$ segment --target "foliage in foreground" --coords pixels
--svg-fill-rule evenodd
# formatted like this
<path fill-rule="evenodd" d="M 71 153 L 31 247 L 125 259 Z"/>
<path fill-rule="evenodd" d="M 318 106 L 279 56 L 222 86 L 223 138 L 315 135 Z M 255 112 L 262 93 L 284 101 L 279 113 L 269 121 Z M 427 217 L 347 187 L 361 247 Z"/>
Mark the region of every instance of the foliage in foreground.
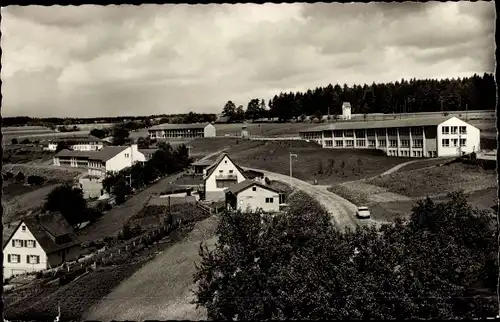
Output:
<path fill-rule="evenodd" d="M 496 257 L 497 246 L 493 219 L 487 214 L 470 207 L 462 193 L 453 193 L 450 202 L 437 205 L 430 199 L 418 203 L 409 222 L 398 221 L 393 224 L 384 226 L 379 230 L 365 228 L 343 234 L 334 229 L 327 211 L 307 195 L 295 194 L 288 214 L 274 216 L 258 213 L 227 213 L 222 216 L 218 229 L 219 240 L 214 250 L 208 250 L 206 245 L 200 245 L 201 262 L 194 277 L 198 285 L 195 303 L 207 308 L 209 318 L 229 320 L 238 319 L 266 320 L 271 319 L 377 319 L 418 318 L 463 318 L 492 316 L 496 314 L 496 296 L 475 296 L 474 289 L 478 287 L 495 289 L 498 272 Z"/>

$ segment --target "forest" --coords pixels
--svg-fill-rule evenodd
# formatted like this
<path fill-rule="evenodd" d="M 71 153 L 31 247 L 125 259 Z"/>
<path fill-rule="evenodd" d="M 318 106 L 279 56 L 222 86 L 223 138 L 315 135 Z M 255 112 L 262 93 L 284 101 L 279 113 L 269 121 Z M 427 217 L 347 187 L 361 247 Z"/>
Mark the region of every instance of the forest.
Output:
<path fill-rule="evenodd" d="M 393 83 L 376 83 L 350 86 L 346 84 L 342 86 L 329 84 L 325 87 L 319 87 L 302 92 L 279 93 L 269 100 L 267 108 L 259 108 L 258 99 L 253 99 L 248 103 L 244 118 L 256 119 L 266 117 L 278 118 L 282 121 L 303 115 L 335 115 L 341 114 L 342 102 L 350 102 L 353 114 L 386 113 L 406 113 L 469 110 L 494 110 L 496 105 L 496 86 L 493 74 L 486 73 L 482 76 L 476 75 L 466 78 L 434 80 L 436 79 L 413 79 L 397 81 Z M 230 117 L 233 110 L 236 119 L 240 119 L 242 115 L 238 115 L 238 109 L 233 108 L 234 104 L 230 100 L 223 109 L 223 115 Z"/>

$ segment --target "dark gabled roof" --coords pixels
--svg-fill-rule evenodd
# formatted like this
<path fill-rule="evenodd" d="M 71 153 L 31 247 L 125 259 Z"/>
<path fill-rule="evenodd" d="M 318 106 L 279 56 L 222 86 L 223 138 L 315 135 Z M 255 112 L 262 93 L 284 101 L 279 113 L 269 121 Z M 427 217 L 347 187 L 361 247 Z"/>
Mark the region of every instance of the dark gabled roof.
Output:
<path fill-rule="evenodd" d="M 299 133 L 312 132 L 317 132 L 325 130 L 344 130 L 367 129 L 385 128 L 404 127 L 436 126 L 452 118 L 454 116 L 447 116 L 445 117 L 442 116 L 438 117 L 434 117 L 412 118 L 389 120 L 374 121 L 340 122 L 316 127 L 306 130 L 299 131 Z"/>
<path fill-rule="evenodd" d="M 58 137 L 51 140 L 49 141 L 54 143 L 59 142 L 69 142 L 73 141 L 86 142 L 102 142 L 104 141 L 92 135 L 67 135 L 69 136 Z"/>
<path fill-rule="evenodd" d="M 144 154 L 153 154 L 159 150 L 160 149 L 138 149 L 138 151 Z"/>
<path fill-rule="evenodd" d="M 10 240 L 15 231 L 17 231 L 17 230 L 19 226 L 22 221 L 20 220 L 19 220 L 3 224 L 3 247 L 1 248 L 5 248 L 5 247 Z"/>
<path fill-rule="evenodd" d="M 51 213 L 47 214 L 40 214 L 38 216 L 31 216 L 17 222 L 16 228 L 11 231 L 10 235 L 6 238 L 4 238 L 3 244 L 3 248 L 10 242 L 12 235 L 18 230 L 20 225 L 23 223 L 27 226 L 29 230 L 34 236 L 37 242 L 44 250 L 47 254 L 78 245 L 79 243 L 72 228 L 62 216 L 60 213 Z M 62 244 L 57 244 L 53 238 L 65 235 L 68 234 L 70 239 L 69 241 Z"/>
<path fill-rule="evenodd" d="M 125 146 L 107 146 L 102 149 L 98 151 L 78 151 L 62 150 L 55 155 L 58 157 L 69 157 L 85 159 L 92 160 L 97 160 L 105 162 L 112 158 L 129 147 Z"/>
<path fill-rule="evenodd" d="M 148 131 L 155 130 L 162 130 L 181 129 L 203 129 L 211 123 L 203 123 L 183 124 L 172 124 L 166 123 L 164 124 L 156 125 L 149 128 Z"/>
<path fill-rule="evenodd" d="M 206 169 L 207 172 L 206 177 L 207 179 L 212 175 L 216 168 L 222 161 L 226 156 L 235 166 L 245 178 L 246 180 L 245 171 L 231 159 L 227 153 L 222 153 L 216 160 L 213 164 Z"/>
<path fill-rule="evenodd" d="M 251 180 L 246 180 L 239 183 L 235 184 L 231 186 L 225 190 L 225 193 L 230 193 L 234 195 L 236 195 L 241 192 L 253 186 L 257 186 L 262 188 L 268 190 L 278 193 L 280 193 L 281 192 L 269 186 L 264 185 L 258 182 Z"/>

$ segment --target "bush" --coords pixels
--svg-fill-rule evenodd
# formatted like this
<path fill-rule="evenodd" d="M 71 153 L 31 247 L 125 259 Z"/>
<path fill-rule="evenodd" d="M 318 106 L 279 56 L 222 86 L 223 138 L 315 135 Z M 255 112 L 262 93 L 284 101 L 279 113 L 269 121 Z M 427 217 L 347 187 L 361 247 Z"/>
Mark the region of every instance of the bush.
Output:
<path fill-rule="evenodd" d="M 27 177 L 27 183 L 31 185 L 41 185 L 45 182 L 45 178 L 37 175 L 31 175 Z"/>
<path fill-rule="evenodd" d="M 95 209 L 101 212 L 104 212 L 112 209 L 112 206 L 106 201 L 99 201 L 95 207 Z"/>
<path fill-rule="evenodd" d="M 29 144 L 32 142 L 28 139 L 25 139 L 21 141 L 20 144 Z"/>
<path fill-rule="evenodd" d="M 18 140 L 16 138 L 12 138 L 11 143 L 14 144 L 18 144 Z"/>
<path fill-rule="evenodd" d="M 25 178 L 25 176 L 22 172 L 18 172 L 15 178 L 16 180 L 20 182 L 24 182 Z"/>

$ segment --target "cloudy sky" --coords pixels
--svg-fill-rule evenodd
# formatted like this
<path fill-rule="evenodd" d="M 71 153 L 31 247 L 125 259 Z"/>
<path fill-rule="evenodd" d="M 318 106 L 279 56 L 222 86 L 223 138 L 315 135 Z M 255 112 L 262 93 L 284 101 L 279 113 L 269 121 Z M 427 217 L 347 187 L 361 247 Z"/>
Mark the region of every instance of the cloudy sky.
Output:
<path fill-rule="evenodd" d="M 403 78 L 427 78 L 462 77 L 477 73 L 492 72 L 494 68 L 494 43 L 495 11 L 493 2 L 464 2 L 414 4 L 410 3 L 349 4 L 179 5 L 44 7 L 39 6 L 2 8 L 2 45 L 3 116 L 27 115 L 32 116 L 75 116 L 84 117 L 196 112 L 219 113 L 228 99 L 245 106 L 254 97 L 268 99 L 281 91 L 295 91 L 338 83 L 343 84 L 395 81 Z"/>

